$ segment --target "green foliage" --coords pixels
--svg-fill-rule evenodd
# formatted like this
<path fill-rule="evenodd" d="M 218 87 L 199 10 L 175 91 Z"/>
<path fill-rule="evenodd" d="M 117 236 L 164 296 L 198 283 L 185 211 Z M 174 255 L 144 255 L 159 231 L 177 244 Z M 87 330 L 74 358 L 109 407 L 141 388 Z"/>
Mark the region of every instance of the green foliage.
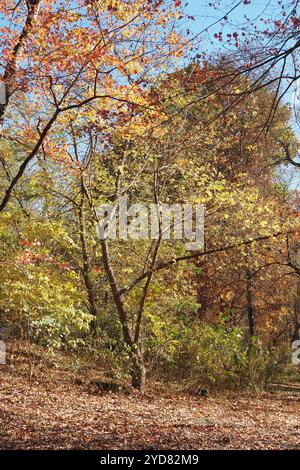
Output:
<path fill-rule="evenodd" d="M 65 229 L 58 223 L 35 223 L 25 224 L 22 228 L 22 235 L 17 237 L 5 227 L 0 228 L 4 231 L 0 235 L 10 237 L 12 245 L 11 252 L 6 252 L 2 261 L 2 267 L 0 275 L 0 309 L 4 322 L 21 337 L 30 338 L 47 347 L 56 348 L 64 347 L 75 348 L 83 343 L 83 338 L 89 331 L 89 326 L 92 319 L 85 306 L 85 295 L 78 287 L 80 277 L 71 265 L 62 259 L 59 253 L 70 249 L 72 245 Z"/>
<path fill-rule="evenodd" d="M 168 332 L 173 337 L 168 339 L 170 347 L 164 349 L 164 353 L 159 355 L 159 368 L 165 372 L 167 380 L 180 380 L 189 391 L 196 391 L 204 387 L 211 389 L 229 389 L 234 390 L 250 388 L 255 390 L 264 388 L 272 373 L 272 361 L 268 352 L 264 350 L 255 337 L 250 344 L 245 341 L 244 334 L 240 328 L 226 329 L 224 325 L 212 326 L 207 324 L 201 325 L 196 323 L 189 326 L 178 328 Z"/>
<path fill-rule="evenodd" d="M 212 91 L 202 82 L 206 71 L 194 66 L 164 77 L 152 91 L 142 93 L 149 106 L 143 107 L 128 120 L 114 111 L 102 130 L 92 125 L 96 118 L 107 119 L 95 103 L 91 115 L 60 117 L 53 131 L 53 145 L 45 145 L 43 157 L 24 176 L 11 198 L 9 210 L 2 212 L 0 222 L 0 313 L 8 326 L 25 337 L 52 348 L 84 346 L 100 354 L 109 372 L 116 378 L 127 378 L 131 356 L 124 343 L 141 330 L 141 336 L 135 343 L 142 343 L 149 366 L 164 372 L 167 378 L 181 381 L 191 390 L 206 386 L 213 388 L 262 388 L 272 373 L 272 360 L 255 338 L 249 346 L 245 339 L 248 302 L 246 272 L 253 271 L 253 303 L 256 332 L 266 344 L 278 326 L 278 320 L 289 315 L 291 302 L 284 281 L 288 284 L 285 240 L 275 238 L 244 245 L 242 241 L 290 230 L 296 224 L 286 203 L 290 195 L 274 169 L 273 158 L 285 158 L 280 139 L 292 144 L 292 132 L 287 132 L 288 116 L 285 107 L 275 116 L 267 140 L 257 137 L 266 117 L 266 102 L 272 101 L 273 93 L 263 90 L 238 103 L 217 121 L 214 116 L 228 106 L 225 97 L 212 94 L 209 100 L 199 100 L 199 96 Z M 118 193 L 127 195 L 130 204 L 139 203 L 149 204 L 205 203 L 205 245 L 213 253 L 195 261 L 176 263 L 172 261 L 189 253 L 183 240 L 164 240 L 159 244 L 145 240 L 108 241 L 109 263 L 95 230 L 95 207 L 115 201 Z M 0 142 L 0 153 L 13 176 L 24 149 Z M 140 274 L 167 262 L 169 268 L 155 271 L 147 288 L 146 277 L 139 283 Z M 150 116 L 147 108 L 152 106 L 153 98 L 161 103 L 161 114 Z M 110 269 L 121 294 L 119 302 L 112 293 L 113 282 L 106 275 Z M 7 173 L 0 174 L 0 186 L 7 187 Z M 242 244 L 234 250 L 215 250 L 232 244 Z M 125 322 L 118 311 L 120 301 L 127 317 Z M 240 91 L 251 84 L 241 77 Z M 223 321 L 216 326 L 220 312 L 224 312 Z M 124 335 L 124 326 L 128 327 L 132 335 Z M 151 133 L 145 132 L 151 120 Z M 89 326 L 93 319 L 93 336 Z M 141 329 L 136 327 L 141 316 Z"/>

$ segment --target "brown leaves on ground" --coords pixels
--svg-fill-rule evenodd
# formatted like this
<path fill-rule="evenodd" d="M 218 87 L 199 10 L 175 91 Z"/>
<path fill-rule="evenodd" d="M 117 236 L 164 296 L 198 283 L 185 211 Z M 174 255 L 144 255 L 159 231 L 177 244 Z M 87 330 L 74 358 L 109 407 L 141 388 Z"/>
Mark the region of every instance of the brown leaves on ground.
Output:
<path fill-rule="evenodd" d="M 222 399 L 218 398 L 199 398 L 183 395 L 171 395 L 153 388 L 145 396 L 133 395 L 91 393 L 83 387 L 65 380 L 61 372 L 57 372 L 56 380 L 49 383 L 35 381 L 31 383 L 23 376 L 13 371 L 7 366 L 1 366 L 0 375 L 1 380 L 0 401 L 0 435 L 1 449 L 176 449 L 300 449 L 299 394 L 265 394 Z"/>

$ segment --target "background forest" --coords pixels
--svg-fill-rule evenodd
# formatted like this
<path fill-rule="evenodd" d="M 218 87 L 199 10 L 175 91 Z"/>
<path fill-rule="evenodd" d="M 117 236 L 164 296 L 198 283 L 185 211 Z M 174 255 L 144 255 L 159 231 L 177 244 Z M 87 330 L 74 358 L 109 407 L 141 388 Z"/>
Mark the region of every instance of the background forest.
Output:
<path fill-rule="evenodd" d="M 275 17 L 265 18 L 263 30 L 253 26 L 250 32 L 231 23 L 232 4 L 226 14 L 211 6 L 219 22 L 210 35 L 214 50 L 185 25 L 194 21 L 180 1 L 40 0 L 19 1 L 1 0 L 1 74 L 6 87 L 6 101 L 1 105 L 0 168 L 1 215 L 0 226 L 0 308 L 1 336 L 8 346 L 19 342 L 32 349 L 39 345 L 46 356 L 58 349 L 76 357 L 87 357 L 99 370 L 99 384 L 130 384 L 144 392 L 146 378 L 176 384 L 193 393 L 205 394 L 209 390 L 263 389 L 271 382 L 285 380 L 296 381 L 299 367 L 292 363 L 291 339 L 299 339 L 300 284 L 299 191 L 289 178 L 298 171 L 297 102 L 292 103 L 287 93 L 298 80 L 299 21 L 296 2 L 278 6 Z M 97 206 L 116 202 L 124 194 L 130 203 L 165 204 L 201 203 L 205 205 L 205 246 L 199 251 L 188 251 L 183 240 L 99 240 L 97 233 Z M 239 2 L 245 11 L 249 2 Z"/>

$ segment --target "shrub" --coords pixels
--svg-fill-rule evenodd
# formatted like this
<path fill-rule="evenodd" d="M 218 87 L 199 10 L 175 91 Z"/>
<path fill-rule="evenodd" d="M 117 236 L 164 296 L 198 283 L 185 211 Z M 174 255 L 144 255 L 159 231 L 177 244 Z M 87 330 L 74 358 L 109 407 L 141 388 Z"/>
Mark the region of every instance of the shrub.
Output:
<path fill-rule="evenodd" d="M 244 334 L 240 328 L 227 329 L 222 325 L 215 326 L 207 325 L 191 325 L 184 328 L 173 337 L 172 347 L 160 355 L 158 363 L 161 371 L 163 370 L 167 379 L 179 380 L 184 384 L 184 388 L 195 392 L 201 388 L 238 390 L 243 388 L 260 389 L 264 388 L 267 382 L 272 377 L 272 359 L 269 353 L 265 351 L 255 337 L 250 343 L 245 341 Z"/>

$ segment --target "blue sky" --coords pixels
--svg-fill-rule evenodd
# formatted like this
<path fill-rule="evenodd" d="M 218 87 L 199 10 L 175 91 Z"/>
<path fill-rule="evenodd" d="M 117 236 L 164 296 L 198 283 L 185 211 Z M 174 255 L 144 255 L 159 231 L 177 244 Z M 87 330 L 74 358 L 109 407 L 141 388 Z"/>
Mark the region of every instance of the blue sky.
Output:
<path fill-rule="evenodd" d="M 190 21 L 187 26 L 191 31 L 192 35 L 198 34 L 213 23 L 218 22 L 215 26 L 211 27 L 208 32 L 203 32 L 201 36 L 203 40 L 201 47 L 210 53 L 220 49 L 220 43 L 213 38 L 213 34 L 222 30 L 222 27 L 218 21 L 223 16 L 234 6 L 241 3 L 233 12 L 228 15 L 228 23 L 225 30 L 223 28 L 223 34 L 244 28 L 250 35 L 253 27 L 249 24 L 253 22 L 260 28 L 264 28 L 265 26 L 262 20 L 267 18 L 272 20 L 272 22 L 279 19 L 284 21 L 284 10 L 277 0 L 251 0 L 250 4 L 244 5 L 243 1 L 219 0 L 219 5 L 217 10 L 209 6 L 210 0 L 189 0 L 186 9 L 189 14 L 195 16 L 195 21 Z M 300 173 L 294 166 L 285 172 L 284 178 L 290 182 L 290 187 L 294 189 L 300 189 Z M 295 91 L 293 90 L 283 98 L 286 103 L 293 104 L 295 97 Z M 300 137 L 300 131 L 298 125 L 291 124 L 296 134 Z M 287 0 L 282 2 L 287 7 Z"/>
<path fill-rule="evenodd" d="M 243 2 L 226 0 L 219 0 L 219 5 L 217 10 L 210 6 L 209 7 L 210 0 L 189 0 L 185 3 L 188 3 L 187 10 L 190 14 L 195 15 L 196 19 L 195 27 L 199 27 L 207 26 L 207 24 L 219 18 L 221 13 L 225 14 L 236 5 L 238 5 L 230 15 L 228 19 L 240 24 L 245 23 L 244 15 L 246 14 L 251 21 L 263 17 L 265 17 L 277 19 L 280 14 L 280 10 L 282 9 L 277 0 L 251 0 L 249 4 L 245 5 Z M 214 4 L 214 0 L 210 1 Z"/>

